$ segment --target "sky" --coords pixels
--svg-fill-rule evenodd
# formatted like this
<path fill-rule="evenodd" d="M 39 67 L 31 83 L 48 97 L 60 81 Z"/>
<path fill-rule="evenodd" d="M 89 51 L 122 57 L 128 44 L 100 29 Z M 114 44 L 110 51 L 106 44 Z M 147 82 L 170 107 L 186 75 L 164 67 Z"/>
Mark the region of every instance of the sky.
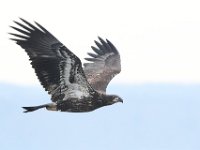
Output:
<path fill-rule="evenodd" d="M 0 149 L 7 150 L 15 149 L 16 150 L 41 150 L 45 149 L 52 150 L 58 149 L 89 150 L 120 150 L 124 149 L 129 150 L 200 150 L 200 145 L 199 141 L 200 137 L 200 113 L 199 109 L 200 103 L 199 99 L 200 95 L 200 85 L 187 85 L 159 84 L 137 85 L 131 85 L 111 84 L 109 87 L 109 93 L 116 93 L 125 99 L 123 104 L 119 103 L 114 105 L 101 108 L 89 113 L 72 113 L 50 112 L 43 109 L 30 113 L 22 113 L 22 106 L 29 106 L 48 102 L 49 96 L 43 91 L 41 86 L 36 87 L 30 86 L 23 86 L 8 84 L 0 84 L 0 91 L 1 103 L 0 116 L 1 120 L 0 129 Z"/>
<path fill-rule="evenodd" d="M 200 53 L 200 16 L 199 1 L 175 0 L 162 1 L 158 0 L 142 0 L 138 1 L 130 0 L 103 0 L 99 1 L 95 0 L 73 0 L 41 1 L 37 0 L 31 1 L 20 0 L 16 1 L 13 0 L 1 1 L 1 14 L 0 35 L 1 45 L 0 68 L 1 68 L 0 81 L 21 84 L 32 85 L 39 84 L 33 70 L 29 64 L 28 57 L 22 49 L 12 41 L 7 39 L 11 37 L 6 33 L 11 32 L 15 32 L 8 25 L 14 25 L 13 20 L 19 21 L 18 17 L 22 17 L 30 22 L 37 21 L 47 29 L 80 58 L 84 62 L 83 58 L 87 56 L 86 52 L 92 52 L 90 46 L 94 44 L 93 40 L 97 40 L 97 36 L 110 39 L 118 49 L 121 55 L 122 70 L 121 74 L 112 81 L 118 83 L 132 83 L 134 84 L 162 82 L 167 83 L 200 83 L 199 59 Z"/>
<path fill-rule="evenodd" d="M 0 120 L 0 149 L 8 150 L 12 149 L 19 150 L 41 150 L 46 149 L 53 150 L 57 149 L 88 150 L 119 150 L 123 149 L 130 150 L 199 150 L 200 146 L 199 142 L 200 136 L 200 114 L 199 110 L 200 104 L 199 98 L 200 84 L 200 73 L 199 69 L 200 61 L 200 8 L 199 1 L 191 0 L 170 0 L 166 1 L 156 0 L 103 0 L 99 1 L 95 0 L 52 0 L 46 1 L 32 0 L 28 1 L 24 0 L 7 0 L 0 2 L 0 16 L 1 20 L 0 27 L 0 95 L 1 99 Z M 108 93 L 114 93 L 120 95 L 124 100 L 124 104 L 117 104 L 99 109 L 89 113 L 68 113 L 50 112 L 43 109 L 32 113 L 24 114 L 21 106 L 27 106 L 38 105 L 50 102 L 50 97 L 40 85 L 29 62 L 28 57 L 23 49 L 10 40 L 9 32 L 14 32 L 9 26 L 14 25 L 13 20 L 20 21 L 18 17 L 22 17 L 32 23 L 36 21 L 42 25 L 79 57 L 84 62 L 83 58 L 87 56 L 87 52 L 92 52 L 91 47 L 98 36 L 109 39 L 117 48 L 121 56 L 122 72 L 113 79 L 108 88 Z"/>

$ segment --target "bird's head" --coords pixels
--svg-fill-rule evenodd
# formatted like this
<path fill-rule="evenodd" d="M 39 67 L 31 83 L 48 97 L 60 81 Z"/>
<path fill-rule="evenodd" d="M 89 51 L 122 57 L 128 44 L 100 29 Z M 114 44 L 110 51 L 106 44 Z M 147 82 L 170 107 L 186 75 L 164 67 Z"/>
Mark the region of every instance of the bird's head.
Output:
<path fill-rule="evenodd" d="M 105 104 L 107 105 L 111 105 L 115 103 L 119 102 L 123 103 L 123 99 L 116 95 L 106 95 L 105 101 L 106 99 Z"/>

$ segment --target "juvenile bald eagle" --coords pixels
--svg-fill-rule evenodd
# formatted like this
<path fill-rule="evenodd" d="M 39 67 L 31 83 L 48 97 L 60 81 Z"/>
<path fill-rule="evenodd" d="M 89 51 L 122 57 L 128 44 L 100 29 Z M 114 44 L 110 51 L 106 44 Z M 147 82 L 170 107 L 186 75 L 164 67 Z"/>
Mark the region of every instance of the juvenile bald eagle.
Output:
<path fill-rule="evenodd" d="M 80 59 L 43 27 L 35 21 L 36 26 L 35 26 L 23 19 L 20 20 L 24 23 L 13 21 L 21 28 L 10 26 L 21 34 L 9 33 L 15 37 L 10 39 L 13 40 L 25 50 L 29 57 L 31 62 L 32 67 L 35 69 L 35 72 L 41 84 L 45 89 L 51 96 L 52 103 L 37 106 L 29 107 L 22 107 L 26 110 L 23 112 L 31 112 L 37 110 L 41 108 L 46 108 L 47 110 L 69 112 L 88 112 L 104 106 L 111 105 L 117 102 L 124 102 L 119 96 L 106 94 L 106 87 L 113 77 L 121 71 L 120 58 L 119 53 L 113 44 L 108 40 L 104 40 L 99 37 L 99 42 L 95 41 L 96 47 L 91 47 L 95 53 L 88 53 L 89 58 L 84 58 L 90 63 L 85 63 L 83 68 Z"/>

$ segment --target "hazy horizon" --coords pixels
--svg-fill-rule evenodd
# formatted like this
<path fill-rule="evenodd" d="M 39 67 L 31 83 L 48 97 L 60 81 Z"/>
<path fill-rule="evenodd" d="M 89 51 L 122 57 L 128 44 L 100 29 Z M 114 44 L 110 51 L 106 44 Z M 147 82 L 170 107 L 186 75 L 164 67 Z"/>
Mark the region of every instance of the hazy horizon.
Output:
<path fill-rule="evenodd" d="M 41 104 L 50 102 L 49 97 L 42 87 L 22 86 L 13 85 L 4 83 L 0 85 L 1 106 L 3 106 L 0 110 L 1 124 L 0 133 L 0 149 L 27 149 L 31 150 L 40 149 L 71 149 L 76 150 L 81 149 L 86 150 L 111 149 L 120 150 L 122 149 L 131 150 L 135 149 L 140 150 L 198 150 L 200 146 L 198 139 L 200 138 L 200 113 L 199 109 L 200 103 L 199 99 L 200 95 L 200 84 L 196 85 L 153 84 L 145 85 L 110 85 L 108 89 L 108 93 L 114 93 L 120 95 L 124 100 L 123 104 L 119 103 L 111 106 L 104 107 L 92 112 L 86 113 L 73 113 L 51 112 L 45 110 L 45 109 L 30 113 L 24 115 L 22 107 Z"/>

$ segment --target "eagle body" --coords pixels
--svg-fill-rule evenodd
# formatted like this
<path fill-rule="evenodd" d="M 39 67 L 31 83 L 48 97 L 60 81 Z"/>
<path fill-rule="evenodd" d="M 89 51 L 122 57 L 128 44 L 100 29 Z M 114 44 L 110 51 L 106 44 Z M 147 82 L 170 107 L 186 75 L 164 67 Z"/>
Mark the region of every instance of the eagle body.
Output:
<path fill-rule="evenodd" d="M 110 95 L 106 94 L 106 90 L 107 86 L 112 79 L 116 74 L 120 73 L 121 69 L 120 61 L 120 57 L 119 53 L 115 47 L 110 41 L 106 39 L 106 41 L 99 37 L 99 42 L 95 41 L 96 47 L 92 46 L 92 48 L 95 53 L 88 53 L 89 58 L 84 58 L 90 63 L 84 63 L 82 67 L 82 61 L 72 52 L 58 40 L 48 31 L 42 26 L 36 22 L 34 23 L 38 26 L 35 26 L 25 20 L 20 18 L 23 23 L 18 22 L 14 21 L 20 28 L 12 26 L 10 27 L 19 32 L 19 34 L 9 33 L 15 37 L 10 39 L 13 40 L 24 49 L 30 58 L 31 64 L 34 69 L 37 76 L 41 84 L 44 88 L 51 96 L 52 103 L 37 106 L 27 107 L 23 107 L 25 110 L 25 112 L 29 112 L 37 110 L 43 108 L 53 111 L 72 112 L 88 112 L 104 106 L 111 105 L 118 102 L 124 102 L 119 96 L 115 95 Z"/>
<path fill-rule="evenodd" d="M 76 98 L 68 98 L 68 99 L 63 101 L 57 102 L 57 109 L 58 111 L 75 112 L 87 112 L 92 111 L 103 106 L 105 106 L 104 102 L 100 96 L 94 96 L 96 95 L 92 96 L 94 95 L 87 97 L 80 98 L 82 99 Z"/>

